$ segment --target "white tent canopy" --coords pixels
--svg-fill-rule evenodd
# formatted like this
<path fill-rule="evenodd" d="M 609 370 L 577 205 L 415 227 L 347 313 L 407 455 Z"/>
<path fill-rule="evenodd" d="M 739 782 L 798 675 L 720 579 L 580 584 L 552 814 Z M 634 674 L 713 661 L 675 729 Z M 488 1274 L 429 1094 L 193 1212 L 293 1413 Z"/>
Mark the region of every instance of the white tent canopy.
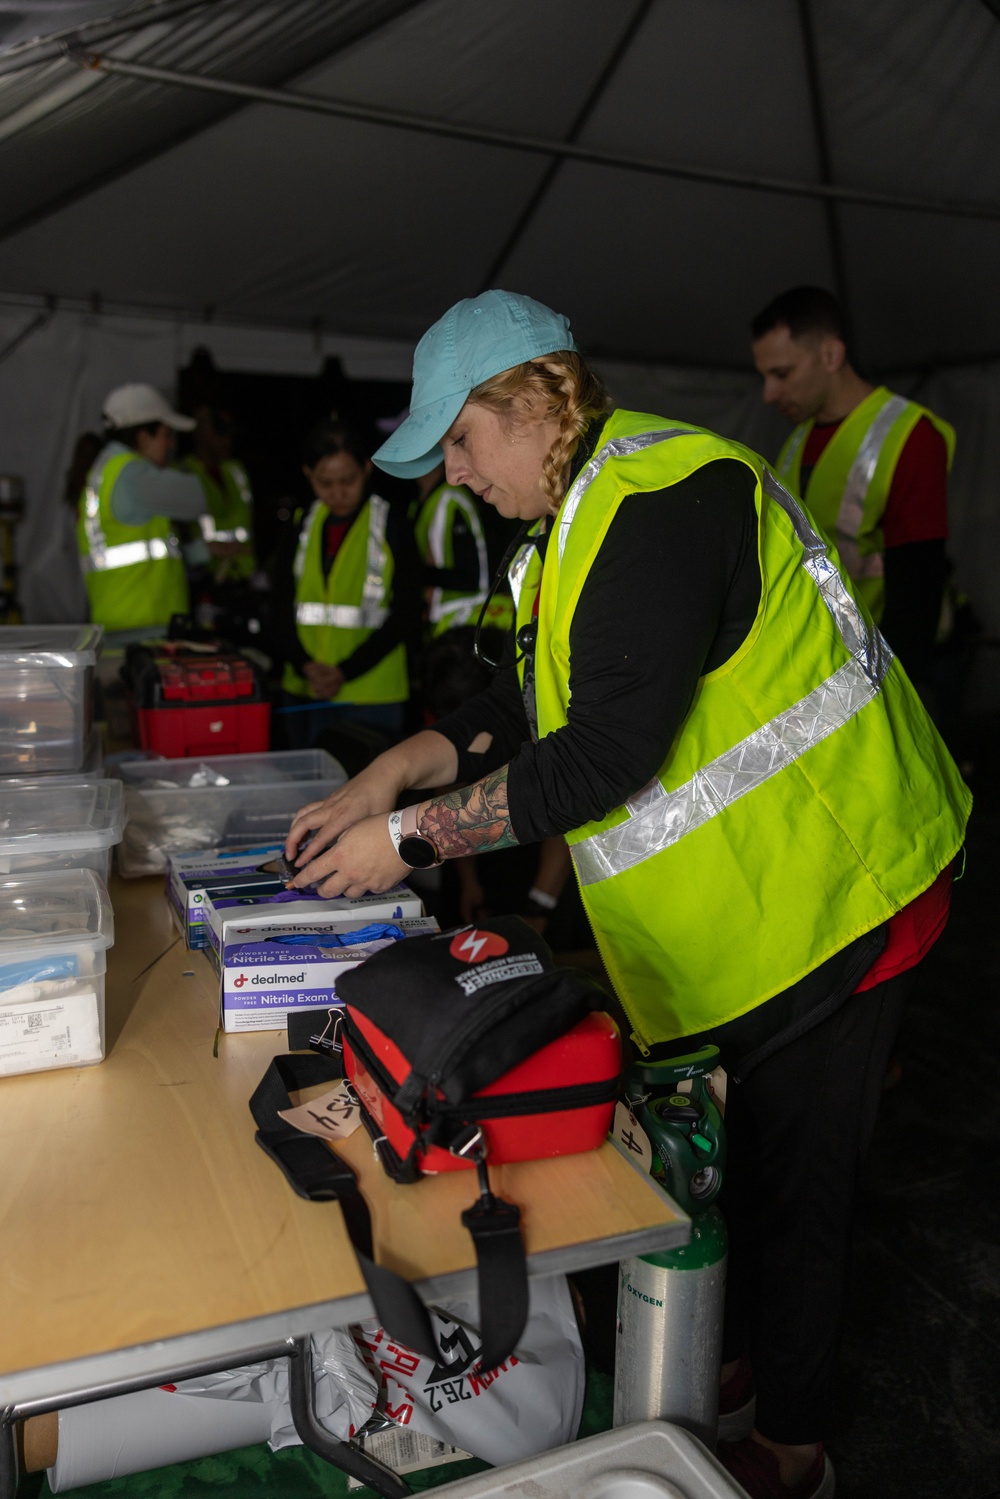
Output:
<path fill-rule="evenodd" d="M 747 345 L 748 318 L 777 291 L 804 281 L 831 286 L 846 301 L 862 366 L 928 401 L 959 426 L 952 549 L 981 609 L 1000 630 L 1000 606 L 989 597 L 1000 537 L 993 499 L 1000 473 L 993 407 L 1000 406 L 1000 303 L 991 291 L 1000 245 L 1000 15 L 988 0 L 573 0 L 174 0 L 61 4 L 0 6 L 0 301 L 4 302 L 0 349 L 38 323 L 0 367 L 0 396 L 20 402 L 14 425 L 4 417 L 0 467 L 32 475 L 32 505 L 47 504 L 71 431 L 91 423 L 108 380 L 140 377 L 141 358 L 159 350 L 146 375 L 168 384 L 179 353 L 194 337 L 225 360 L 320 359 L 345 343 L 396 368 L 415 338 L 456 298 L 500 283 L 535 295 L 568 313 L 581 344 L 613 369 L 617 396 L 716 424 L 773 451 L 780 427 L 759 419 Z M 47 401 L 31 384 L 49 367 L 54 395 Z M 24 452 L 26 442 L 47 444 L 46 465 Z M 67 393 L 73 363 L 73 414 L 53 404 Z M 29 558 L 24 593 L 34 611 Z"/>

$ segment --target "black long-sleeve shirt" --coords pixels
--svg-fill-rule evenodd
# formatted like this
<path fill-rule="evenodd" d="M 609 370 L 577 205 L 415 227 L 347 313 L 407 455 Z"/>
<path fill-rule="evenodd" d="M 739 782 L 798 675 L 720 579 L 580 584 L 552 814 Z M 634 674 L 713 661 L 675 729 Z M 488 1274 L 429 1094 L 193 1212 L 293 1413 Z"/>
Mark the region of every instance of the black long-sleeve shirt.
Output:
<path fill-rule="evenodd" d="M 737 460 L 718 460 L 664 491 L 630 495 L 622 502 L 584 584 L 570 629 L 570 701 L 567 725 L 532 745 L 513 660 L 489 689 L 434 726 L 457 747 L 460 780 L 472 780 L 509 761 L 508 800 L 513 831 L 521 843 L 568 831 L 617 807 L 654 777 L 687 713 L 700 675 L 722 664 L 741 644 L 755 620 L 760 594 L 753 474 Z M 486 753 L 476 756 L 467 747 L 483 730 L 494 737 Z"/>
<path fill-rule="evenodd" d="M 394 563 L 393 578 L 387 602 L 388 617 L 351 655 L 339 664 L 346 681 L 352 681 L 374 668 L 401 642 L 412 645 L 419 639 L 421 604 L 421 566 L 411 527 L 404 512 L 390 504 L 386 526 L 386 542 L 392 553 Z M 275 568 L 275 611 L 277 646 L 282 659 L 289 662 L 300 673 L 311 658 L 299 638 L 295 618 L 295 580 L 293 566 L 300 533 L 290 528 Z M 321 545 L 326 571 L 332 564 L 334 554 L 328 554 L 324 535 Z M 344 524 L 342 520 L 329 513 L 324 522 L 324 529 Z"/>

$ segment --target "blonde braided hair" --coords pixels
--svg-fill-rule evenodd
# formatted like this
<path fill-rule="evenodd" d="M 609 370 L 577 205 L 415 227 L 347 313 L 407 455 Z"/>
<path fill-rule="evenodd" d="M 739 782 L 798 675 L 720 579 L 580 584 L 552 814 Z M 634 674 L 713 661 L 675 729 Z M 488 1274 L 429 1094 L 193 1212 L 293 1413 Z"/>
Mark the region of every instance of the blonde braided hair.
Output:
<path fill-rule="evenodd" d="M 592 421 L 605 415 L 610 407 L 610 400 L 603 384 L 577 352 L 563 350 L 544 355 L 495 375 L 471 390 L 468 401 L 493 411 L 506 428 L 516 427 L 529 419 L 554 420 L 559 423 L 559 432 L 543 463 L 541 486 L 553 515 L 557 513 L 565 492 L 568 469 L 582 435 Z"/>

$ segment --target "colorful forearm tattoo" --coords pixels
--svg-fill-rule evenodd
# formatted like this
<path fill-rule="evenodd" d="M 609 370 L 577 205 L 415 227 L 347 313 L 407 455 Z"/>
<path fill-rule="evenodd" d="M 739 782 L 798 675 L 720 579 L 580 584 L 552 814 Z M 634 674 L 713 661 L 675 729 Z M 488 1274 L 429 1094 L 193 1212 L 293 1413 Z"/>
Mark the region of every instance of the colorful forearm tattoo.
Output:
<path fill-rule="evenodd" d="M 480 853 L 513 846 L 518 842 L 510 826 L 507 796 L 507 765 L 465 788 L 449 792 L 429 805 L 419 818 L 419 830 L 433 842 L 440 855 L 446 858 Z"/>

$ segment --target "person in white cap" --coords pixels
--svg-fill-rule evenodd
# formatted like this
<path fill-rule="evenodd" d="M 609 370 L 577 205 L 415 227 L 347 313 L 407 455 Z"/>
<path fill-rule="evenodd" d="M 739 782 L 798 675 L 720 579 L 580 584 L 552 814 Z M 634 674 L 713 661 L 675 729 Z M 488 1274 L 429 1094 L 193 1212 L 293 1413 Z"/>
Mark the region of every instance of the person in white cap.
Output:
<path fill-rule="evenodd" d="M 110 632 L 156 631 L 165 629 L 174 613 L 189 613 L 190 602 L 182 550 L 171 523 L 175 521 L 197 521 L 206 504 L 201 486 L 195 475 L 170 468 L 176 431 L 191 431 L 195 421 L 173 410 L 162 394 L 151 385 L 136 383 L 118 387 L 107 396 L 102 413 L 106 442 L 88 475 L 79 506 L 78 543 L 92 619 Z"/>
<path fill-rule="evenodd" d="M 754 451 L 683 421 L 616 409 L 576 348 L 566 319 L 526 297 L 493 290 L 454 306 L 417 345 L 410 415 L 372 458 L 389 472 L 412 478 L 445 460 L 447 476 L 526 524 L 509 572 L 517 611 L 506 664 L 489 690 L 380 757 L 333 795 L 298 812 L 285 847 L 300 886 L 316 882 L 323 897 L 385 890 L 415 867 L 564 834 L 597 943 L 640 1052 L 657 1058 L 718 1044 L 728 1076 L 726 1184 L 722 1206 L 731 1229 L 721 1459 L 752 1499 L 831 1499 L 835 1482 L 824 1447 L 848 1269 L 854 1194 L 899 1016 L 913 973 L 947 921 L 952 863 L 962 845 L 971 797 L 911 684 L 805 510 Z M 446 787 L 414 803 L 410 789 Z"/>

